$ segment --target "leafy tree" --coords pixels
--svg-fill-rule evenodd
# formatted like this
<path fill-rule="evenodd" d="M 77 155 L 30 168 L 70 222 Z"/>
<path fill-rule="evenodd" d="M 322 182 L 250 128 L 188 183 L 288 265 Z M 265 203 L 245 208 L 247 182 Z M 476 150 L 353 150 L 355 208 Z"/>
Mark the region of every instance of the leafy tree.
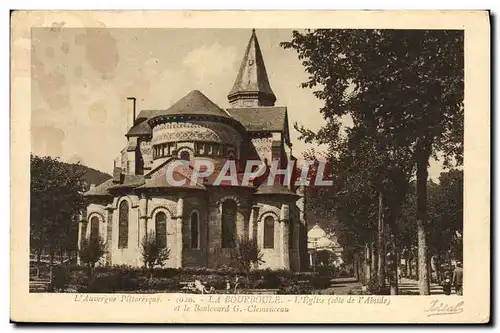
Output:
<path fill-rule="evenodd" d="M 445 165 L 449 166 L 454 160 L 458 165 L 463 162 L 463 31 L 452 30 L 318 30 L 294 31 L 291 41 L 282 43 L 283 48 L 295 50 L 310 76 L 301 87 L 314 89 L 314 95 L 325 103 L 321 111 L 327 123 L 317 132 L 295 125 L 306 141 L 314 141 L 335 147 L 340 136 L 341 120 L 345 115 L 349 115 L 355 127 L 365 127 L 376 131 L 378 138 L 383 138 L 399 149 L 409 150 L 416 169 L 417 195 L 417 229 L 419 249 L 419 285 L 421 294 L 429 294 L 427 246 L 425 229 L 427 218 L 427 192 L 428 164 L 431 157 L 436 157 L 437 152 L 444 152 Z"/>
<path fill-rule="evenodd" d="M 30 249 L 36 254 L 38 263 L 42 254 L 48 252 L 50 260 L 50 266 L 52 267 L 56 253 L 60 254 L 62 261 L 65 254 L 69 255 L 72 251 L 76 250 L 77 240 L 78 217 L 85 204 L 82 193 L 82 173 L 78 165 L 68 165 L 60 162 L 56 159 L 49 157 L 39 157 L 31 154 L 31 186 L 30 209 Z"/>
<path fill-rule="evenodd" d="M 239 270 L 247 274 L 247 276 L 253 265 L 257 265 L 260 263 L 264 263 L 263 259 L 263 255 L 260 249 L 257 244 L 257 239 L 250 239 L 242 235 L 238 240 L 236 246 L 230 253 L 231 258 L 237 263 Z"/>
<path fill-rule="evenodd" d="M 91 282 L 94 276 L 95 266 L 99 261 L 107 252 L 106 246 L 104 240 L 99 236 L 97 237 L 92 237 L 83 239 L 79 252 L 79 257 L 82 262 L 87 265 L 88 269 L 89 283 Z"/>
<path fill-rule="evenodd" d="M 142 260 L 146 269 L 148 269 L 150 273 L 150 280 L 153 276 L 154 267 L 158 266 L 163 267 L 170 256 L 170 249 L 162 246 L 159 242 L 156 236 L 156 232 L 150 232 L 144 236 L 141 242 L 141 250 Z"/>

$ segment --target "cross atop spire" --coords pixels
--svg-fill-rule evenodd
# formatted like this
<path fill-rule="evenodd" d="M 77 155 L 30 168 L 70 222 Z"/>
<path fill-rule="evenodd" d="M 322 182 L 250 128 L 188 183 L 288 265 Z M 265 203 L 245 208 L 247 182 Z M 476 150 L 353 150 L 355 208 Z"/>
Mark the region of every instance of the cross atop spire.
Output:
<path fill-rule="evenodd" d="M 252 33 L 242 61 L 238 73 L 236 80 L 228 96 L 229 102 L 236 108 L 247 107 L 270 106 L 274 106 L 276 98 L 270 86 L 262 54 L 256 34 L 253 28 Z"/>

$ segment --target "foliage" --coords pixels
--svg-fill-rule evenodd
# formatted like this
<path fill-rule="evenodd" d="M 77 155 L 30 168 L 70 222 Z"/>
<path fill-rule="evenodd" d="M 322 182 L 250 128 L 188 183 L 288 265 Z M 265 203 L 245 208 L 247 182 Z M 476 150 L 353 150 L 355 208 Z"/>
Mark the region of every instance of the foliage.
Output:
<path fill-rule="evenodd" d="M 45 251 L 49 254 L 51 263 L 55 258 L 56 253 L 60 254 L 63 259 L 65 254 L 68 256 L 77 249 L 78 229 L 78 217 L 85 204 L 82 193 L 82 172 L 78 164 L 65 164 L 50 157 L 39 157 L 31 154 L 30 161 L 31 165 L 30 210 L 30 249 L 39 258 Z"/>
<path fill-rule="evenodd" d="M 427 255 L 425 224 L 427 216 L 427 174 L 428 160 L 439 152 L 444 153 L 444 164 L 449 167 L 452 163 L 461 164 L 463 159 L 463 60 L 463 31 L 453 30 L 319 30 L 294 31 L 291 41 L 280 44 L 286 49 L 294 49 L 309 75 L 308 80 L 301 85 L 305 88 L 314 89 L 313 94 L 325 104 L 320 110 L 326 122 L 319 131 L 314 132 L 297 124 L 294 125 L 305 141 L 328 145 L 330 159 L 346 167 L 337 169 L 347 171 L 341 182 L 342 186 L 334 192 L 346 205 L 341 204 L 336 207 L 341 229 L 348 241 L 357 244 L 368 241 L 373 231 L 372 223 L 377 192 L 383 192 L 386 219 L 394 233 L 398 233 L 396 222 L 401 210 L 415 166 L 417 170 L 417 226 L 421 275 L 421 291 L 427 294 L 429 287 L 426 283 Z M 353 124 L 343 130 L 340 125 L 347 120 Z"/>
<path fill-rule="evenodd" d="M 115 266 L 99 266 L 95 268 L 95 276 L 90 280 L 86 273 L 87 266 L 72 266 L 67 270 L 70 280 L 68 284 L 74 287 L 80 292 L 137 292 L 180 291 L 183 283 L 198 280 L 205 284 L 208 289 L 211 285 L 217 290 L 225 290 L 227 280 L 234 281 L 234 276 L 242 273 L 228 273 L 222 270 L 203 268 L 155 268 L 154 278 L 150 277 L 149 270 L 139 267 L 119 265 Z M 261 270 L 253 270 L 248 274 L 246 279 L 240 279 L 240 288 L 261 289 L 281 289 L 281 293 L 288 290 L 294 293 L 310 293 L 314 290 L 327 288 L 331 277 L 311 273 L 301 272 L 294 273 L 286 270 L 276 270 L 265 269 Z"/>
<path fill-rule="evenodd" d="M 169 258 L 170 256 L 170 249 L 163 247 L 159 243 L 157 238 L 155 232 L 150 232 L 144 236 L 141 242 L 141 250 L 142 260 L 146 268 L 150 270 L 151 274 L 151 278 L 153 275 L 153 268 L 157 266 L 162 267 Z"/>
<path fill-rule="evenodd" d="M 70 274 L 69 269 L 67 265 L 58 265 L 54 267 L 53 278 L 49 285 L 49 291 L 54 291 L 56 292 L 65 290 L 70 282 Z"/>
<path fill-rule="evenodd" d="M 89 277 L 92 277 L 94 273 L 94 269 L 97 262 L 105 255 L 107 251 L 106 246 L 103 239 L 100 236 L 96 237 L 86 238 L 82 240 L 81 247 L 79 251 L 79 257 L 82 262 L 88 266 L 89 272 Z"/>
<path fill-rule="evenodd" d="M 264 263 L 263 258 L 262 260 L 263 255 L 260 249 L 257 244 L 257 239 L 250 239 L 247 237 L 243 236 L 239 238 L 235 249 L 230 252 L 231 257 L 237 264 L 239 269 L 247 275 L 252 267 L 252 265 L 256 265 L 260 263 Z"/>
<path fill-rule="evenodd" d="M 430 253 L 438 255 L 443 254 L 451 249 L 454 257 L 461 258 L 461 239 L 458 235 L 463 234 L 463 171 L 454 169 L 441 173 L 438 184 L 432 181 L 428 181 L 428 221 L 426 227 L 429 249 Z M 403 207 L 401 216 L 397 221 L 399 232 L 398 237 L 401 244 L 407 248 L 409 248 L 416 245 L 416 219 L 417 201 L 415 184 L 413 183 L 409 192 L 408 199 Z"/>

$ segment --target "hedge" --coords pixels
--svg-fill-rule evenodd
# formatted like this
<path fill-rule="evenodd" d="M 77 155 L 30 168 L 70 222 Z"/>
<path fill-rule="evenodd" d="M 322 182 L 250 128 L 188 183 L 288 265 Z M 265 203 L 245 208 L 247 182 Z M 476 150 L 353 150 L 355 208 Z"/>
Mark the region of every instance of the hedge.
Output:
<path fill-rule="evenodd" d="M 94 293 L 107 292 L 127 292 L 142 291 L 146 292 L 163 291 L 181 291 L 181 282 L 192 282 L 200 279 L 209 289 L 212 285 L 217 290 L 225 290 L 228 278 L 232 287 L 236 274 L 240 277 L 239 289 L 278 289 L 283 293 L 289 294 L 298 293 L 310 293 L 311 290 L 328 288 L 330 281 L 330 277 L 308 272 L 292 272 L 284 270 L 273 270 L 267 269 L 251 271 L 248 275 L 239 273 L 231 268 L 212 269 L 204 268 L 155 268 L 151 280 L 149 272 L 143 268 L 128 266 L 106 266 L 96 267 L 92 281 L 88 280 L 88 268 L 84 266 L 72 266 L 57 270 L 54 281 L 58 281 L 57 289 L 61 290 L 70 285 L 80 292 L 90 292 Z"/>

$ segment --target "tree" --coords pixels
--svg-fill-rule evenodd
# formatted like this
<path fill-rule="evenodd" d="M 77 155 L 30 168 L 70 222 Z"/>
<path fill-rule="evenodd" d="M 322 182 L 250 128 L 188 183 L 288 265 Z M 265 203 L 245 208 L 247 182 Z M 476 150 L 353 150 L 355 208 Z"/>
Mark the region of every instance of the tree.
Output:
<path fill-rule="evenodd" d="M 31 154 L 31 186 L 30 209 L 30 250 L 36 254 L 38 263 L 43 252 L 48 252 L 50 259 L 50 267 L 52 267 L 56 253 L 60 254 L 63 261 L 64 254 L 68 254 L 76 249 L 77 243 L 77 233 L 78 217 L 85 204 L 83 196 L 82 179 L 82 171 L 78 164 L 68 165 L 60 162 L 56 159 L 49 157 L 39 157 Z"/>
<path fill-rule="evenodd" d="M 340 136 L 341 118 L 349 114 L 355 127 L 362 126 L 373 129 L 383 138 L 396 147 L 410 150 L 416 170 L 417 194 L 417 229 L 419 249 L 419 286 L 421 294 L 429 294 L 427 246 L 425 227 L 427 219 L 427 192 L 428 164 L 431 157 L 436 157 L 437 152 L 444 152 L 444 163 L 447 167 L 453 162 L 461 165 L 463 157 L 463 94 L 463 30 L 326 30 L 294 31 L 291 41 L 280 44 L 286 49 L 294 49 L 310 75 L 308 81 L 301 85 L 305 88 L 315 89 L 314 95 L 326 103 L 320 111 L 327 122 L 317 133 L 296 125 L 305 140 L 334 145 Z"/>
<path fill-rule="evenodd" d="M 241 236 L 238 240 L 236 246 L 230 253 L 231 258 L 237 263 L 239 270 L 243 272 L 248 275 L 253 265 L 257 265 L 260 263 L 264 263 L 263 259 L 263 255 L 259 247 L 258 247 L 256 239 L 250 239 L 245 236 Z"/>
<path fill-rule="evenodd" d="M 86 238 L 82 240 L 81 247 L 79 251 L 79 257 L 82 262 L 87 265 L 88 271 L 89 283 L 91 282 L 94 276 L 95 266 L 96 264 L 107 252 L 106 246 L 104 240 L 99 236 L 97 237 Z"/>
<path fill-rule="evenodd" d="M 142 260 L 146 269 L 148 269 L 150 273 L 150 280 L 153 276 L 154 267 L 158 266 L 163 267 L 165 263 L 170 257 L 170 249 L 161 245 L 156 236 L 155 232 L 150 232 L 144 236 L 141 242 L 141 250 Z"/>

